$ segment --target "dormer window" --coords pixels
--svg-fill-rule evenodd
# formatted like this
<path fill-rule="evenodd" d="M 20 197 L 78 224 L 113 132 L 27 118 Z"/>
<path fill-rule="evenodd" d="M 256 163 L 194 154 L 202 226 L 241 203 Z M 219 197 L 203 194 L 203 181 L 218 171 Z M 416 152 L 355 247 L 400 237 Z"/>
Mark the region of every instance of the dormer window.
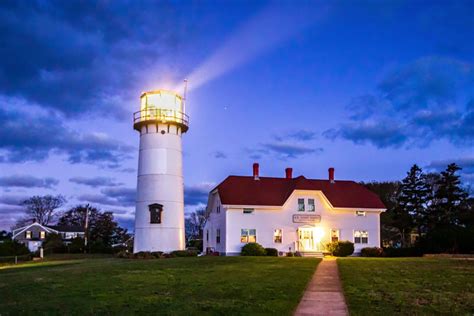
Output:
<path fill-rule="evenodd" d="M 161 224 L 162 220 L 162 217 L 163 205 L 156 203 L 149 205 L 150 219 L 150 223 L 153 224 Z"/>
<path fill-rule="evenodd" d="M 298 211 L 300 212 L 304 212 L 305 210 L 305 203 L 303 198 L 299 198 L 298 201 Z"/>
<path fill-rule="evenodd" d="M 315 212 L 315 200 L 313 199 L 308 199 L 308 212 Z"/>

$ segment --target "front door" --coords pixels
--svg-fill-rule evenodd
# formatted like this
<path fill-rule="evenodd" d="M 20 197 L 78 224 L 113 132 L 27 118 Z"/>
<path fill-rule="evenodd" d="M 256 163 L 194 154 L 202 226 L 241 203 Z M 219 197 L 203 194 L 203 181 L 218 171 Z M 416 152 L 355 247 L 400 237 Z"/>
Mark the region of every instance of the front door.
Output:
<path fill-rule="evenodd" d="M 317 251 L 317 243 L 316 245 L 315 239 L 314 232 L 312 228 L 300 228 L 299 227 L 298 232 L 300 251 Z"/>

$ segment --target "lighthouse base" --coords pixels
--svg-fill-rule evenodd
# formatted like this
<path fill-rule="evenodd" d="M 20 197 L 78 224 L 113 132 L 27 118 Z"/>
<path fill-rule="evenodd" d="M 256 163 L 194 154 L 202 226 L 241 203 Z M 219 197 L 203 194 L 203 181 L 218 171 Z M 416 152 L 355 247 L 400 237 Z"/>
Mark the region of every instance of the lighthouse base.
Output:
<path fill-rule="evenodd" d="M 156 252 L 154 251 L 170 252 L 176 250 L 184 250 L 185 246 L 184 229 L 178 228 L 148 227 L 143 228 L 135 228 L 134 247 L 133 252 L 136 253 L 142 251 Z"/>

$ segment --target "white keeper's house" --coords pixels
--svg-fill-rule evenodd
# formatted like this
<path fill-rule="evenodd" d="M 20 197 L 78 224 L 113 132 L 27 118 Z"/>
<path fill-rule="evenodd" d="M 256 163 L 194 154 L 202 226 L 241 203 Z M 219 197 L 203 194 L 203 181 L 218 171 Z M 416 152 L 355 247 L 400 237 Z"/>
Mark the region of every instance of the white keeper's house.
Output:
<path fill-rule="evenodd" d="M 380 247 L 380 214 L 386 210 L 378 196 L 360 184 L 353 181 L 339 180 L 334 179 L 334 168 L 329 168 L 328 179 L 308 179 L 303 176 L 292 178 L 292 168 L 286 168 L 286 176 L 281 178 L 259 176 L 259 164 L 253 164 L 253 176 L 229 176 L 210 192 L 207 207 L 208 219 L 204 228 L 204 249 L 218 252 L 224 255 L 238 255 L 246 243 L 256 242 L 265 247 L 276 248 L 281 252 L 298 251 L 304 255 L 324 252 L 326 244 L 332 241 L 343 240 L 354 242 L 355 252 L 365 247 Z"/>

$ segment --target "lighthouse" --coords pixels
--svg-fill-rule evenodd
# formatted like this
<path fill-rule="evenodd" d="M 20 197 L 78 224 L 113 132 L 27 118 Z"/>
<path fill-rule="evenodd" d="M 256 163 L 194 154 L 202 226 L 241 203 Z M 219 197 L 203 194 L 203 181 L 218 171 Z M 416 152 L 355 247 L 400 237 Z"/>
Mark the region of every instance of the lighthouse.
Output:
<path fill-rule="evenodd" d="M 134 129 L 140 133 L 139 155 L 137 181 L 137 193 L 135 221 L 134 252 L 147 251 L 160 251 L 167 252 L 175 250 L 183 250 L 185 246 L 184 215 L 184 192 L 182 160 L 182 136 L 188 129 L 188 117 L 185 113 L 185 105 L 183 97 L 173 91 L 165 90 L 158 90 L 143 93 L 140 98 L 140 111 L 134 113 Z"/>

